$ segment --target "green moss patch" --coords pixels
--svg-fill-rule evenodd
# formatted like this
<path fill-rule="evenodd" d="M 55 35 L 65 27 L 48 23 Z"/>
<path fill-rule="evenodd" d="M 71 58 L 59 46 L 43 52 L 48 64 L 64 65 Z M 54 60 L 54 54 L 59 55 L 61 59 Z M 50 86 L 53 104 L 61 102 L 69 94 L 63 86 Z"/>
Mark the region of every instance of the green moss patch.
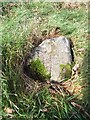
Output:
<path fill-rule="evenodd" d="M 70 78 L 72 73 L 72 65 L 68 63 L 66 64 L 61 64 L 60 67 L 60 79 L 66 79 L 66 80 Z"/>
<path fill-rule="evenodd" d="M 29 64 L 29 70 L 32 77 L 32 78 L 40 80 L 44 81 L 42 80 L 50 79 L 50 75 L 42 62 L 38 59 L 34 60 L 32 60 Z"/>

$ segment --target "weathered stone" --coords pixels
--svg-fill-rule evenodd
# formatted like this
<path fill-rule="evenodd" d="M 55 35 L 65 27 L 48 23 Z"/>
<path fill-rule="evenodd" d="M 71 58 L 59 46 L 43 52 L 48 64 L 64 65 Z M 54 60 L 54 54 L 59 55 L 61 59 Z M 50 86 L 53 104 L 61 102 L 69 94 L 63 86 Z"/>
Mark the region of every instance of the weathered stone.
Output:
<path fill-rule="evenodd" d="M 69 68 L 68 66 L 69 70 L 65 70 L 68 68 L 66 66 L 66 68 L 64 67 L 68 64 L 69 65 L 71 65 L 72 61 L 72 55 L 71 51 L 70 42 L 68 39 L 63 36 L 59 37 L 50 39 L 47 39 L 41 43 L 38 47 L 36 47 L 33 53 L 32 52 L 33 56 L 32 59 L 34 60 L 39 58 L 46 68 L 50 74 L 51 76 L 50 80 L 61 81 L 63 79 L 65 79 L 66 74 L 67 73 L 65 72 L 70 70 L 70 66 Z M 62 75 L 61 71 L 62 72 L 64 73 L 63 77 Z M 60 66 L 65 66 L 63 67 L 63 71 L 62 68 L 62 67 Z M 71 72 L 70 73 L 71 75 Z"/>

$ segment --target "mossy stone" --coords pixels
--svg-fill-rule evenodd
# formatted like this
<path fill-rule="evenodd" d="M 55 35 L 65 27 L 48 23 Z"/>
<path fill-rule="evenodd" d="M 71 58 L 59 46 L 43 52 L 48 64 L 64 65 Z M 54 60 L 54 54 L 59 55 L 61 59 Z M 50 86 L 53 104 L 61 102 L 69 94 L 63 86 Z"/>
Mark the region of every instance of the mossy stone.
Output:
<path fill-rule="evenodd" d="M 29 70 L 32 77 L 32 78 L 37 79 L 43 81 L 49 79 L 50 79 L 50 75 L 42 62 L 38 59 L 30 61 L 28 67 L 29 65 Z"/>
<path fill-rule="evenodd" d="M 61 64 L 60 67 L 60 79 L 65 79 L 66 80 L 70 78 L 72 73 L 72 65 L 68 63 L 66 64 Z"/>

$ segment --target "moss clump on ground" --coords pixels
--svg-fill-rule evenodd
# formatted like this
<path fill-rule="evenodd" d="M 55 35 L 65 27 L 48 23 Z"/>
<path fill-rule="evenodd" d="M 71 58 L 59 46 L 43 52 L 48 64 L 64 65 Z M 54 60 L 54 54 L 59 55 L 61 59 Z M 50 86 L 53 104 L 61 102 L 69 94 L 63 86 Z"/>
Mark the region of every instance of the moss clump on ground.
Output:
<path fill-rule="evenodd" d="M 29 71 L 32 77 L 33 78 L 37 80 L 42 80 L 43 81 L 47 79 L 50 79 L 50 75 L 42 62 L 38 59 L 34 60 L 32 60 L 29 64 Z"/>
<path fill-rule="evenodd" d="M 68 63 L 66 64 L 61 64 L 60 67 L 60 76 L 61 74 L 60 79 L 65 79 L 66 80 L 70 78 L 72 73 L 72 65 Z"/>

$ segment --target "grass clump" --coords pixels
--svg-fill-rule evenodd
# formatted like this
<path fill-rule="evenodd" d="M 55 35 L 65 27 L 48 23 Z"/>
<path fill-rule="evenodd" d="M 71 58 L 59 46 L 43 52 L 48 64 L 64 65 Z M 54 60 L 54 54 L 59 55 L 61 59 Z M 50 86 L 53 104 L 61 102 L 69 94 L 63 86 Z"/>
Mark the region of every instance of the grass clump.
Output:
<path fill-rule="evenodd" d="M 29 72 L 30 72 L 32 77 L 37 80 L 41 80 L 42 81 L 50 79 L 50 75 L 42 62 L 38 59 L 34 60 L 33 60 L 29 63 L 28 68 L 29 66 Z"/>

